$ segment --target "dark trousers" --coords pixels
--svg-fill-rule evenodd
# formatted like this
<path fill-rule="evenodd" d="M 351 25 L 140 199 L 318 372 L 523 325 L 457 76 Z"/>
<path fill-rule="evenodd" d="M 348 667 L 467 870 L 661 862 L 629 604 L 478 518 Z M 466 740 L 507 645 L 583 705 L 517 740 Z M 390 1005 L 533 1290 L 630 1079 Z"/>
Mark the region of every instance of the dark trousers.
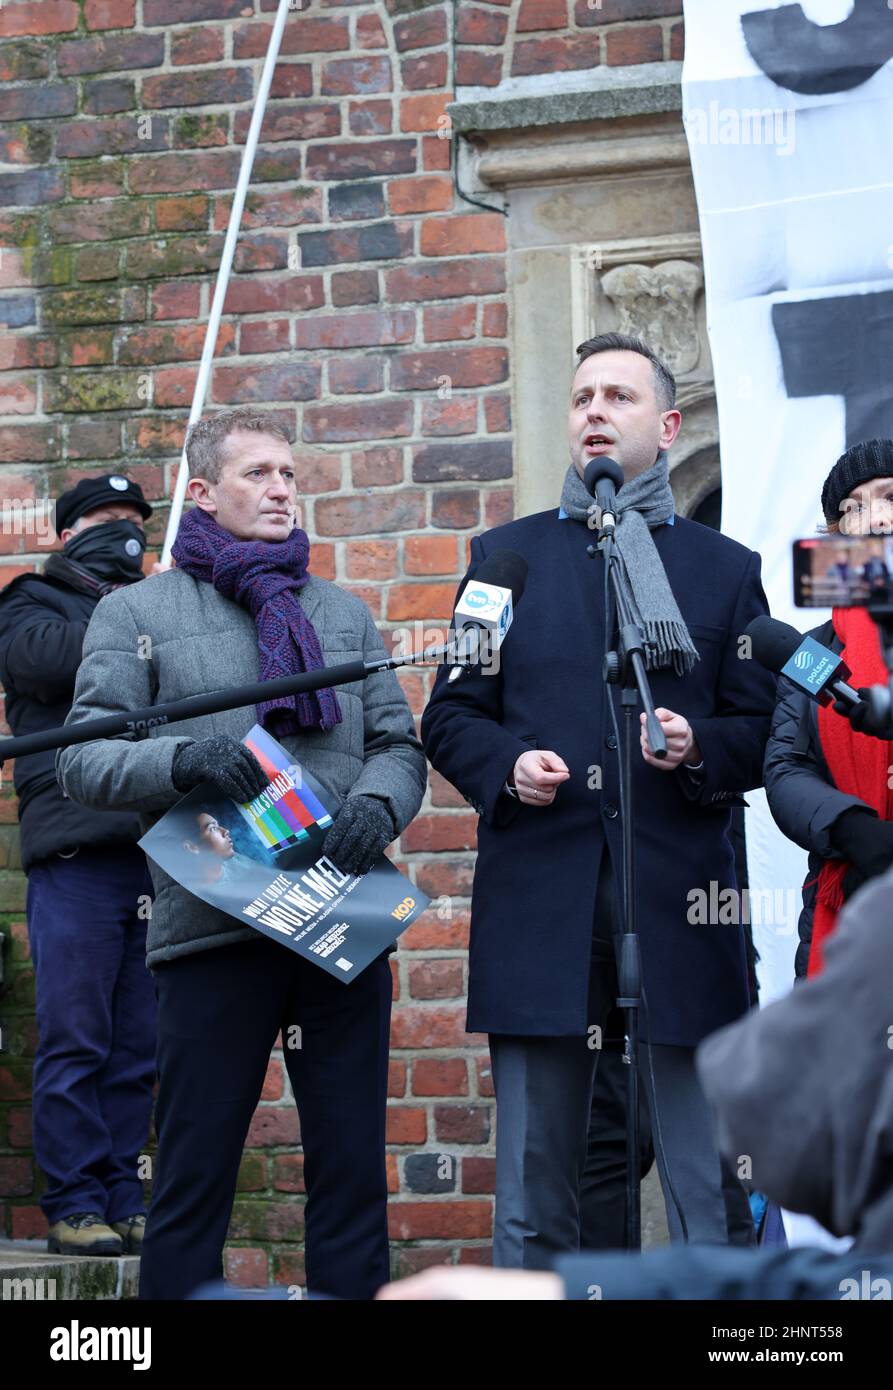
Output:
<path fill-rule="evenodd" d="M 138 1156 L 148 1137 L 155 1072 L 155 999 L 151 976 L 145 965 L 147 915 L 152 889 L 143 853 L 133 845 L 80 850 L 70 858 L 55 856 L 31 867 L 28 875 L 27 920 L 36 980 L 36 1010 L 39 1038 L 34 1064 L 33 1123 L 35 1156 L 48 1181 L 40 1203 L 49 1224 L 84 1210 L 96 1212 L 110 1223 L 144 1211 L 143 1188 L 138 1172 Z"/>
<path fill-rule="evenodd" d="M 160 965 L 155 970 L 159 1012 L 158 1037 L 157 1165 L 141 1263 L 140 1298 L 183 1299 L 199 1286 L 222 1276 L 222 1256 L 246 1134 L 260 1097 L 270 1053 L 281 1029 L 284 1059 L 300 1117 L 306 1191 L 305 1252 L 308 1292 L 350 1299 L 369 1299 L 389 1277 L 385 1135 L 389 1032 L 392 985 L 387 957 L 376 960 L 348 986 L 279 944 L 264 939 L 209 949 Z"/>

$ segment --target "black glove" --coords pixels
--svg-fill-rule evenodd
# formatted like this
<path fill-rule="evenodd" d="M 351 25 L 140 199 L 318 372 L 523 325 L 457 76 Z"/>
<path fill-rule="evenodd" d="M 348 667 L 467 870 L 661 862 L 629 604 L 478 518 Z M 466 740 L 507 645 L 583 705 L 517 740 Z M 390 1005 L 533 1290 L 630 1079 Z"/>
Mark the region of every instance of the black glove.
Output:
<path fill-rule="evenodd" d="M 893 822 L 881 820 L 868 808 L 851 807 L 835 820 L 830 829 L 830 837 L 833 845 L 855 868 L 865 881 L 885 872 L 893 863 Z"/>
<path fill-rule="evenodd" d="M 240 803 L 252 800 L 267 786 L 270 780 L 251 751 L 237 740 L 228 736 L 217 736 L 203 739 L 190 744 L 180 744 L 174 755 L 171 772 L 174 787 L 181 792 L 187 792 L 204 782 L 211 782 L 226 796 Z"/>
<path fill-rule="evenodd" d="M 847 701 L 835 700 L 832 706 L 835 711 L 845 717 L 856 732 L 863 732 L 863 727 L 871 712 L 869 701 L 870 695 L 869 689 L 865 687 L 860 687 L 857 692 L 862 702 L 858 705 L 852 706 Z"/>
<path fill-rule="evenodd" d="M 323 843 L 322 851 L 342 872 L 356 874 L 366 873 L 379 858 L 389 843 L 395 838 L 396 828 L 391 814 L 385 802 L 376 796 L 360 794 L 348 799 L 338 814 Z"/>

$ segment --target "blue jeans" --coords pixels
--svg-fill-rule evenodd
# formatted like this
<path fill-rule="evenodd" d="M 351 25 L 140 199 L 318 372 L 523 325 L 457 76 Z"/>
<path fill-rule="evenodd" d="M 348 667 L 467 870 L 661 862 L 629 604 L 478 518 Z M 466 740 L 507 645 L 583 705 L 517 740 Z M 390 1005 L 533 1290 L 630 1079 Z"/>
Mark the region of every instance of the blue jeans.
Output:
<path fill-rule="evenodd" d="M 33 1103 L 34 1152 L 48 1184 L 39 1201 L 50 1225 L 77 1212 L 94 1211 L 111 1223 L 145 1210 L 137 1162 L 149 1132 L 154 1081 L 156 1007 L 153 981 L 145 963 L 147 921 L 145 907 L 153 893 L 144 856 L 135 845 L 114 845 L 97 849 L 82 849 L 70 858 L 55 856 L 31 867 L 28 877 L 27 920 L 36 980 L 39 1039 L 34 1066 Z M 144 899 L 143 916 L 139 916 L 139 897 Z"/>

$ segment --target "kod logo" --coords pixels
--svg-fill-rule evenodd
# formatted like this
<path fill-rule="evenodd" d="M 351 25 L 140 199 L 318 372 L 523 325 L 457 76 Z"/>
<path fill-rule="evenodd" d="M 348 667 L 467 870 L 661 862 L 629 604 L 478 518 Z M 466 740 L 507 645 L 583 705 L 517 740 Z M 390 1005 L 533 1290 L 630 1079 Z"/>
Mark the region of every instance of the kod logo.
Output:
<path fill-rule="evenodd" d="M 798 670 L 804 670 L 813 664 L 813 657 L 808 651 L 800 651 L 795 658 L 794 663 Z"/>
<path fill-rule="evenodd" d="M 466 592 L 465 601 L 469 608 L 481 610 L 490 607 L 494 607 L 494 599 L 486 590 L 472 590 Z"/>

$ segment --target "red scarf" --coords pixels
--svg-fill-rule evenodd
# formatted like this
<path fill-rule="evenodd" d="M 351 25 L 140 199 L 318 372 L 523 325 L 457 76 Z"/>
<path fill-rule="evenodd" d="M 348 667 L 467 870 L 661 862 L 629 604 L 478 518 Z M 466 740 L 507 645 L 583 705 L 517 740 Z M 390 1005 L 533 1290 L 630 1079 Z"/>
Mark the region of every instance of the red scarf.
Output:
<path fill-rule="evenodd" d="M 828 705 L 819 707 L 818 720 L 820 743 L 834 786 L 841 791 L 856 797 L 875 810 L 881 819 L 893 820 L 893 789 L 888 785 L 893 764 L 893 744 L 855 731 L 846 719 Z M 864 608 L 835 608 L 832 613 L 834 631 L 843 644 L 841 658 L 853 672 L 849 683 L 856 687 L 888 682 L 889 677 L 882 656 L 877 625 Z M 834 859 L 825 861 L 819 875 L 807 975 L 811 977 L 819 973 L 823 964 L 823 943 L 834 930 L 838 913 L 843 904 L 842 882 L 851 865 L 846 861 Z"/>

